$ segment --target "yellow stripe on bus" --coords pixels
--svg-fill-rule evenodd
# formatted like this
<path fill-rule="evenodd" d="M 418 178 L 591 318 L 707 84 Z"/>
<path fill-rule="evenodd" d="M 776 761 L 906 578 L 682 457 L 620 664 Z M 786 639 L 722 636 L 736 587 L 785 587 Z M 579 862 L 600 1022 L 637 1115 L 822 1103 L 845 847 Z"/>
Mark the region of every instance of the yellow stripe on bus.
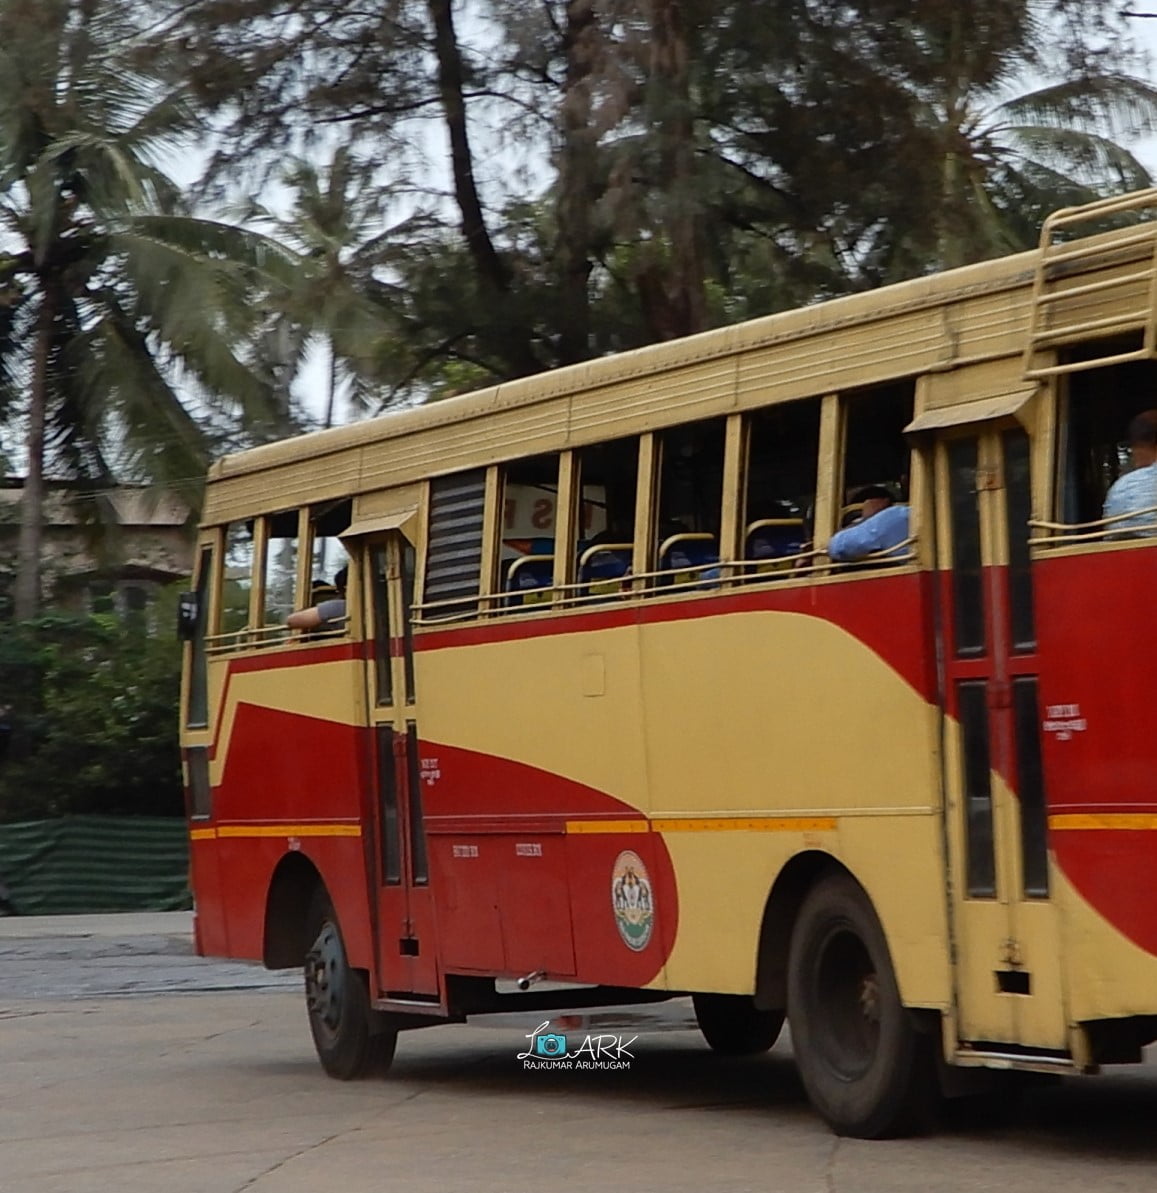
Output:
<path fill-rule="evenodd" d="M 566 821 L 565 830 L 567 834 L 629 833 L 645 833 L 651 830 L 651 826 L 647 820 L 603 820 L 581 821 Z"/>
<path fill-rule="evenodd" d="M 1157 815 L 1140 813 L 1072 813 L 1049 816 L 1049 828 L 1059 830 L 1157 830 Z"/>
<path fill-rule="evenodd" d="M 362 833 L 361 826 L 354 824 L 282 824 L 278 825 L 221 825 L 217 829 L 193 830 L 194 834 L 199 833 L 214 834 L 219 838 L 272 838 L 295 837 L 360 837 Z"/>
<path fill-rule="evenodd" d="M 566 834 L 609 833 L 638 833 L 652 831 L 661 833 L 742 831 L 755 832 L 803 832 L 834 831 L 838 825 L 836 817 L 726 817 L 722 818 L 682 817 L 678 818 L 660 818 L 649 822 L 645 820 L 618 820 L 566 821 Z"/>

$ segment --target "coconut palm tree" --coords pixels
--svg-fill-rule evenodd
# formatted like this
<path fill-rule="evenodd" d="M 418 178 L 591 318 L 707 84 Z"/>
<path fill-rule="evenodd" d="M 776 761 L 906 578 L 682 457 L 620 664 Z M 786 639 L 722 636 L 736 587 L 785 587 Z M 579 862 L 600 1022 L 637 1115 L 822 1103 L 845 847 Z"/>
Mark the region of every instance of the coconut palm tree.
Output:
<path fill-rule="evenodd" d="M 276 312 L 261 336 L 266 356 L 277 359 L 287 375 L 297 375 L 307 353 L 320 347 L 326 352 L 327 375 L 323 427 L 334 425 L 338 395 L 343 392 L 350 411 L 360 413 L 369 409 L 381 385 L 383 356 L 397 319 L 390 310 L 395 288 L 374 274 L 376 270 L 399 264 L 409 229 L 422 223 L 419 216 L 388 227 L 385 221 L 389 192 L 375 184 L 370 166 L 358 160 L 348 147 L 338 147 L 321 170 L 309 160 L 293 159 L 280 178 L 292 199 L 284 214 L 251 202 L 243 212 L 245 220 L 269 229 L 271 234 L 311 264 L 292 291 L 284 295 L 289 303 Z"/>
<path fill-rule="evenodd" d="M 1001 102 L 985 103 L 991 96 L 974 95 L 944 116 L 941 130 L 943 151 L 940 162 L 942 203 L 937 226 L 937 263 L 948 267 L 995 254 L 1023 249 L 1035 244 L 1042 218 L 1054 208 L 1086 203 L 1108 195 L 1151 186 L 1151 174 L 1121 139 L 1157 131 L 1157 87 L 1126 73 L 1110 73 L 1051 84 Z"/>
<path fill-rule="evenodd" d="M 930 5 L 925 23 L 914 23 L 909 40 L 916 58 L 909 82 L 916 131 L 929 150 L 926 161 L 937 173 L 926 180 L 931 206 L 926 231 L 930 267 L 943 268 L 1034 246 L 1043 217 L 1051 210 L 1150 185 L 1150 174 L 1126 145 L 1129 140 L 1157 132 L 1157 87 L 1122 68 L 1128 59 L 1083 54 L 1074 70 L 1062 55 L 1049 56 L 1039 49 L 1059 34 L 1051 6 L 1039 0 L 1026 0 L 1015 6 L 983 5 L 989 21 L 1010 26 L 981 47 L 969 25 L 979 12 L 958 4 Z M 1051 73 L 1054 79 L 1025 92 L 1025 79 Z"/>
<path fill-rule="evenodd" d="M 288 412 L 273 388 L 248 365 L 236 348 L 252 326 L 253 292 L 290 285 L 295 256 L 268 238 L 189 214 L 158 162 L 197 133 L 197 117 L 181 93 L 168 92 L 156 64 L 131 58 L 140 7 L 131 0 L 0 0 L 0 417 L 18 418 L 23 432 L 25 479 L 15 592 L 16 616 L 34 616 L 41 600 L 40 561 L 45 469 L 87 480 L 94 495 L 116 477 L 153 478 L 192 495 L 208 462 L 214 436 L 244 428 L 250 437 L 265 438 L 288 428 Z"/>

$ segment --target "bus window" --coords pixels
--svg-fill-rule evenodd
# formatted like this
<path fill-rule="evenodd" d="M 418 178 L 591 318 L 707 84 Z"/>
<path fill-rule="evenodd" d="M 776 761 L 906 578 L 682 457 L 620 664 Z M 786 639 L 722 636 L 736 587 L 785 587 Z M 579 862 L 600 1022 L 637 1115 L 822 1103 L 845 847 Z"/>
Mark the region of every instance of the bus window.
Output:
<path fill-rule="evenodd" d="M 621 592 L 632 562 L 639 461 L 639 440 L 631 438 L 585 447 L 576 453 L 577 474 L 582 493 L 580 525 L 577 534 L 577 574 L 580 596 L 599 598 Z"/>
<path fill-rule="evenodd" d="M 845 395 L 844 471 L 841 485 L 836 488 L 842 498 L 837 518 L 837 530 L 845 529 L 860 521 L 866 511 L 869 516 L 880 511 L 881 502 L 897 506 L 895 532 L 883 536 L 886 546 L 897 546 L 909 535 L 909 526 L 905 512 L 910 465 L 910 450 L 903 433 L 913 414 L 915 385 L 909 381 Z M 845 548 L 837 554 L 833 542 L 828 553 L 837 561 L 859 560 L 867 555 Z M 907 549 L 898 549 L 894 554 L 905 555 Z"/>
<path fill-rule="evenodd" d="M 298 512 L 294 510 L 268 517 L 264 569 L 264 626 L 284 627 L 288 616 L 296 607 L 296 583 L 299 547 L 298 536 Z"/>
<path fill-rule="evenodd" d="M 253 578 L 254 560 L 253 522 L 236 522 L 228 525 L 225 530 L 224 566 L 219 632 L 226 634 L 236 633 L 248 627 L 250 596 Z"/>
<path fill-rule="evenodd" d="M 1133 468 L 1128 440 L 1130 421 L 1140 412 L 1157 407 L 1157 364 L 1147 360 L 1076 372 L 1067 377 L 1068 399 L 1064 407 L 1067 411 L 1058 439 L 1057 520 L 1072 525 L 1094 522 L 1102 517 L 1105 498 L 1113 482 Z"/>
<path fill-rule="evenodd" d="M 307 604 L 314 605 L 320 600 L 333 598 L 336 591 L 333 587 L 334 575 L 349 564 L 348 554 L 340 536 L 350 525 L 352 514 L 352 501 L 345 499 L 310 508 L 310 566 L 311 588 Z"/>
<path fill-rule="evenodd" d="M 553 589 L 554 549 L 558 514 L 559 455 L 553 454 L 512 462 L 503 469 L 502 526 L 499 548 L 500 583 L 503 591 L 509 594 L 504 601 L 505 607 L 532 607 L 551 603 Z"/>
<path fill-rule="evenodd" d="M 741 558 L 756 561 L 748 571 L 755 574 L 780 571 L 792 565 L 786 560 L 803 552 L 811 537 L 811 516 L 816 488 L 821 403 L 816 399 L 781 404 L 747 416 L 747 468 L 742 511 Z"/>
<path fill-rule="evenodd" d="M 422 597 L 424 618 L 428 620 L 448 619 L 474 615 L 478 612 L 483 552 L 482 533 L 487 470 L 480 468 L 471 471 L 432 479 L 430 491 L 425 580 Z"/>
<path fill-rule="evenodd" d="M 705 566 L 718 563 L 722 497 L 722 483 L 726 419 L 719 418 L 669 429 L 658 435 L 660 455 L 655 550 L 655 565 L 659 571 L 674 573 L 665 582 L 677 584 L 693 583 L 702 579 Z"/>

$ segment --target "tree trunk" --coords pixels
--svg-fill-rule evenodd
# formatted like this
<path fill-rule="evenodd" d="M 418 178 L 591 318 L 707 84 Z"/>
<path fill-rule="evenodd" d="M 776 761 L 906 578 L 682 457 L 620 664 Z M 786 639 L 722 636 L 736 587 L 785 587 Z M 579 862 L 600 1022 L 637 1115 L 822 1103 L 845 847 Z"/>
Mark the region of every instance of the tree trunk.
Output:
<path fill-rule="evenodd" d="M 509 270 L 496 249 L 487 228 L 475 177 L 467 124 L 462 58 L 453 21 L 452 0 L 428 0 L 428 9 L 433 25 L 440 97 L 450 142 L 454 191 L 461 218 L 461 227 L 480 285 L 483 300 L 490 317 L 485 330 L 494 350 L 513 377 L 541 371 L 542 365 L 531 350 L 529 332 L 520 319 L 513 317 L 509 298 L 512 286 Z"/>
<path fill-rule="evenodd" d="M 39 614 L 42 596 L 41 563 L 45 495 L 44 472 L 45 437 L 48 401 L 48 373 L 57 302 L 54 290 L 46 286 L 38 318 L 34 348 L 30 396 L 26 475 L 21 500 L 21 522 L 18 546 L 17 573 L 14 594 L 14 612 L 17 620 L 27 620 Z"/>
<path fill-rule="evenodd" d="M 651 70 L 652 114 L 659 146 L 659 191 L 665 211 L 663 226 L 670 256 L 662 288 L 664 311 L 653 311 L 652 324 L 661 338 L 671 338 L 705 330 L 707 321 L 701 205 L 696 190 L 694 128 L 690 90 L 688 32 L 682 0 L 651 0 Z"/>
<path fill-rule="evenodd" d="M 557 253 L 561 295 L 559 341 L 559 363 L 565 365 L 586 359 L 589 355 L 590 313 L 589 297 L 591 209 L 595 196 L 595 155 L 597 131 L 593 126 L 591 79 L 598 51 L 598 28 L 592 0 L 567 0 L 563 47 L 566 64 L 566 75 L 560 109 L 561 138 L 557 210 L 558 230 Z"/>

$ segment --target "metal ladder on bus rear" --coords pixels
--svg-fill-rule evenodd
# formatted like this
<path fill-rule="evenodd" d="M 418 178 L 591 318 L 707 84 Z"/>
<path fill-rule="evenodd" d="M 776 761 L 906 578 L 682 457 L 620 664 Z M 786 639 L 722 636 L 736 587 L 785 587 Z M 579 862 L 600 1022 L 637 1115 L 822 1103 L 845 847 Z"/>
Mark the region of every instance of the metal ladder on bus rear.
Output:
<path fill-rule="evenodd" d="M 1043 223 L 1032 297 L 1030 321 L 1024 359 L 1024 376 L 1031 379 L 1157 356 L 1157 187 L 1054 212 Z M 1050 349 L 1104 337 L 1119 337 L 1140 333 L 1142 346 L 1058 364 L 1038 363 L 1039 356 Z M 1064 234 L 1071 234 L 1076 226 L 1136 213 L 1149 213 L 1132 227 L 1090 234 L 1083 239 L 1057 239 Z M 1120 305 L 1124 301 L 1126 310 L 1089 318 L 1089 307 Z M 1080 281 L 1097 272 L 1108 275 L 1091 281 Z"/>

